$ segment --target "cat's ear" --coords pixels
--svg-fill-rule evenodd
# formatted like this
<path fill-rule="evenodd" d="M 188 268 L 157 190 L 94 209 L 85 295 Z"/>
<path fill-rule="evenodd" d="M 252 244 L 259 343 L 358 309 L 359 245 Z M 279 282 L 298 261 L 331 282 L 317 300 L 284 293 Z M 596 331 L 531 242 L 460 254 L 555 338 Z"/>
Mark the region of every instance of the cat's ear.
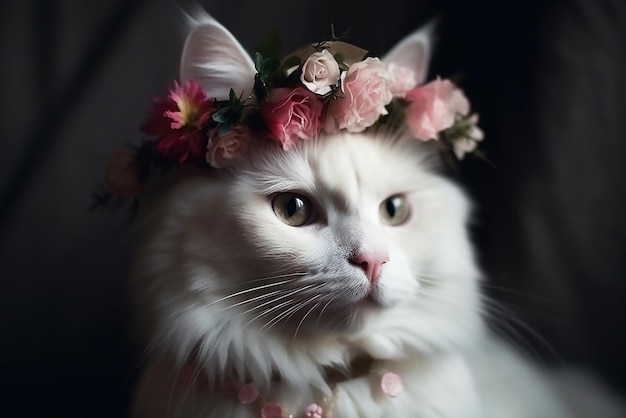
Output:
<path fill-rule="evenodd" d="M 180 68 L 180 77 L 183 82 L 193 78 L 205 91 L 208 97 L 216 98 L 218 100 L 228 100 L 231 87 L 238 96 L 246 97 L 252 92 L 256 71 L 253 62 L 241 45 L 229 31 L 213 18 L 205 13 L 193 13 L 198 17 L 188 17 L 192 28 L 186 39 L 183 49 Z"/>
<path fill-rule="evenodd" d="M 411 69 L 415 72 L 417 84 L 424 83 L 428 74 L 428 68 L 430 61 L 434 40 L 434 32 L 438 21 L 432 20 L 421 28 L 403 39 L 382 58 L 382 61 L 388 64 L 392 64 Z"/>

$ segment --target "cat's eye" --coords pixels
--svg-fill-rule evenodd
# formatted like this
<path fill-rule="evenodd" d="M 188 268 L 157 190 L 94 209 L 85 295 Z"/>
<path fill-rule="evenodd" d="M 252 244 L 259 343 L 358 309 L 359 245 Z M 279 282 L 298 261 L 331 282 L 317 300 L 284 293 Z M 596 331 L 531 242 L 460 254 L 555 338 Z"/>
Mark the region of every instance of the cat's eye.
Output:
<path fill-rule="evenodd" d="M 410 209 L 406 197 L 403 195 L 395 195 L 388 198 L 381 203 L 379 208 L 379 212 L 382 219 L 386 224 L 393 226 L 399 225 L 405 222 L 408 218 L 410 214 Z"/>
<path fill-rule="evenodd" d="M 277 217 L 284 223 L 291 226 L 302 226 L 312 222 L 314 213 L 312 204 L 307 198 L 299 194 L 286 192 L 278 194 L 272 199 L 272 207 Z"/>

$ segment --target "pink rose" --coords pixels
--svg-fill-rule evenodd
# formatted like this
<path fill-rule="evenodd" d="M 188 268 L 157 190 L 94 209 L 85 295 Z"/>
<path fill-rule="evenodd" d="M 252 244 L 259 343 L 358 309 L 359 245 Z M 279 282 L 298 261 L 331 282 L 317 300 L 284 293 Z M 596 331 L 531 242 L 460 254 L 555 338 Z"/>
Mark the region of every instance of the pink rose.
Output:
<path fill-rule="evenodd" d="M 377 58 L 368 58 L 352 65 L 348 71 L 342 74 L 342 90 L 344 95 L 331 102 L 329 110 L 333 124 L 329 124 L 328 130 L 339 129 L 346 129 L 350 132 L 360 132 L 374 124 L 381 115 L 387 114 L 386 105 L 390 103 L 393 97 L 391 90 L 391 79 L 385 65 Z"/>
<path fill-rule="evenodd" d="M 406 110 L 406 122 L 413 136 L 423 141 L 437 139 L 438 133 L 453 126 L 458 115 L 466 116 L 469 112 L 469 103 L 462 91 L 458 89 L 448 80 L 442 80 L 438 79 L 428 84 L 412 89 L 406 94 L 406 98 L 410 103 Z"/>
<path fill-rule="evenodd" d="M 399 395 L 403 390 L 403 386 L 402 381 L 399 375 L 395 373 L 391 372 L 387 372 L 382 376 L 381 383 L 381 388 L 384 394 L 391 397 L 395 397 Z"/>
<path fill-rule="evenodd" d="M 297 139 L 310 139 L 318 135 L 323 122 L 322 117 L 323 104 L 314 93 L 302 87 L 298 87 L 292 90 L 288 88 L 278 88 L 271 91 L 268 100 L 261 105 L 260 113 L 272 138 L 280 142 L 285 150 L 292 146 Z"/>
<path fill-rule="evenodd" d="M 143 189 L 143 184 L 139 178 L 139 173 L 137 163 L 137 155 L 131 151 L 123 151 L 115 154 L 108 160 L 105 171 L 105 187 L 110 194 L 114 197 L 124 199 L 131 197 L 139 193 Z"/>
<path fill-rule="evenodd" d="M 391 77 L 391 92 L 394 97 L 405 97 L 406 93 L 412 89 L 417 85 L 416 75 L 415 72 L 405 67 L 398 66 L 394 64 L 388 64 L 387 67 Z"/>
<path fill-rule="evenodd" d="M 324 95 L 329 93 L 334 85 L 339 81 L 340 71 L 338 64 L 332 54 L 326 50 L 321 50 L 323 51 L 312 53 L 302 66 L 301 82 L 312 92 L 319 95 Z"/>
<path fill-rule="evenodd" d="M 206 155 L 206 160 L 209 165 L 215 168 L 222 168 L 229 165 L 230 161 L 238 155 L 244 153 L 248 147 L 249 137 L 249 132 L 246 126 L 239 125 L 235 125 L 223 136 L 219 136 L 217 130 L 210 132 Z"/>

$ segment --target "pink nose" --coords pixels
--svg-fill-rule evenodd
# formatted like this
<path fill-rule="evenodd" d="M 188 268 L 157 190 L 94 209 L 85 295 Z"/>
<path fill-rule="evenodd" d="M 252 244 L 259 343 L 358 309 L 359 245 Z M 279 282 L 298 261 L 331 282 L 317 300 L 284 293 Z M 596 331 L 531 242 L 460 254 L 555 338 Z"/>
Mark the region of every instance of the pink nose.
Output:
<path fill-rule="evenodd" d="M 387 252 L 362 252 L 350 260 L 351 263 L 362 268 L 370 282 L 374 283 L 378 278 L 383 264 L 390 260 Z"/>

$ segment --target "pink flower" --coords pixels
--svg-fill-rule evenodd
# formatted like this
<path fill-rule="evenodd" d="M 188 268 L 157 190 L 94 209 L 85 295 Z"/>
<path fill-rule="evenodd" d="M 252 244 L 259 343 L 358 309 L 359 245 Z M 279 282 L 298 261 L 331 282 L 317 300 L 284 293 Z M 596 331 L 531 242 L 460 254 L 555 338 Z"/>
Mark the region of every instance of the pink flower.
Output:
<path fill-rule="evenodd" d="M 159 137 L 156 146 L 156 151 L 163 156 L 177 160 L 180 165 L 191 158 L 197 158 L 203 154 L 204 139 L 201 133 L 201 129 L 209 120 L 216 108 L 214 100 L 208 99 L 199 84 L 192 80 L 188 80 L 182 86 L 175 82 L 174 89 L 169 91 L 168 98 L 164 100 L 154 99 L 154 106 L 147 121 L 141 128 L 144 133 Z"/>
<path fill-rule="evenodd" d="M 278 403 L 272 402 L 268 403 L 266 403 L 262 408 L 261 413 L 261 417 L 264 418 L 282 418 L 283 410 L 281 406 Z"/>
<path fill-rule="evenodd" d="M 403 385 L 400 376 L 395 373 L 391 372 L 387 372 L 382 376 L 381 383 L 381 388 L 384 394 L 391 397 L 395 397 L 399 395 L 403 390 Z"/>
<path fill-rule="evenodd" d="M 344 95 L 331 102 L 329 110 L 334 126 L 330 123 L 327 130 L 340 129 L 346 129 L 350 132 L 360 132 L 374 124 L 381 115 L 387 114 L 386 105 L 390 103 L 393 97 L 391 90 L 391 79 L 385 65 L 377 58 L 368 58 L 352 65 L 348 71 L 342 74 L 342 90 Z"/>
<path fill-rule="evenodd" d="M 405 67 L 398 66 L 394 64 L 388 64 L 387 69 L 391 76 L 391 92 L 394 97 L 405 97 L 406 93 L 412 89 L 417 85 L 416 75 L 415 72 Z"/>
<path fill-rule="evenodd" d="M 222 168 L 229 165 L 230 161 L 238 155 L 244 153 L 248 146 L 249 136 L 249 132 L 246 126 L 240 125 L 235 125 L 223 136 L 219 136 L 217 129 L 209 133 L 209 140 L 207 145 L 206 160 L 208 164 L 215 168 Z"/>
<path fill-rule="evenodd" d="M 302 66 L 301 82 L 312 92 L 319 95 L 324 95 L 330 92 L 335 84 L 339 81 L 340 73 L 339 66 L 332 54 L 327 50 L 321 50 L 323 51 L 312 53 Z"/>
<path fill-rule="evenodd" d="M 272 138 L 280 142 L 285 150 L 292 146 L 297 139 L 311 139 L 319 133 L 322 123 L 322 114 L 323 104 L 314 93 L 302 87 L 298 87 L 292 90 L 288 88 L 277 88 L 271 91 L 267 102 L 263 103 L 260 108 L 260 113 Z"/>
<path fill-rule="evenodd" d="M 438 79 L 423 86 L 414 88 L 406 94 L 406 98 L 410 103 L 406 110 L 406 123 L 413 136 L 423 141 L 427 141 L 431 139 L 437 139 L 438 133 L 453 126 L 457 116 L 469 114 L 469 103 L 462 91 L 458 89 L 448 80 L 442 80 Z"/>
<path fill-rule="evenodd" d="M 305 418 L 322 418 L 323 414 L 323 408 L 319 405 L 315 403 L 309 405 L 306 409 L 305 414 Z"/>
<path fill-rule="evenodd" d="M 238 398 L 240 403 L 245 405 L 253 402 L 259 397 L 259 392 L 255 384 L 249 383 L 242 385 L 238 392 Z"/>
<path fill-rule="evenodd" d="M 139 193 L 143 189 L 143 184 L 139 178 L 139 173 L 137 163 L 137 156 L 134 152 L 128 151 L 119 152 L 111 156 L 107 163 L 105 171 L 105 187 L 110 194 L 114 197 L 124 199 L 131 197 Z"/>

